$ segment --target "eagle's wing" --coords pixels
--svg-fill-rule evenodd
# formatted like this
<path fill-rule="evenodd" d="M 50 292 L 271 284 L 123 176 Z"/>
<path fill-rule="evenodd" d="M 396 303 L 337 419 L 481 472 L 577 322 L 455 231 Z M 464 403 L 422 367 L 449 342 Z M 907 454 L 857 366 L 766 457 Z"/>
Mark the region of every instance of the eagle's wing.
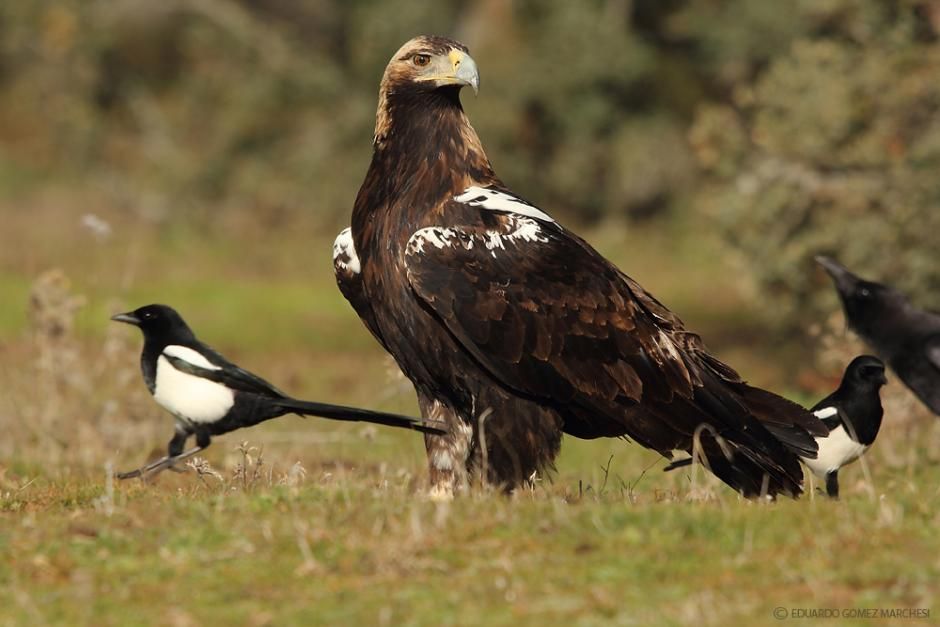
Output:
<path fill-rule="evenodd" d="M 333 253 L 334 272 L 338 287 L 343 295 L 352 306 L 369 331 L 388 352 L 388 347 L 381 336 L 374 311 L 363 290 L 360 261 L 353 241 L 351 228 L 347 227 L 339 234 L 334 242 Z"/>
<path fill-rule="evenodd" d="M 521 393 L 567 403 L 579 395 L 635 403 L 645 400 L 670 401 L 676 396 L 692 398 L 693 386 L 700 383 L 665 328 L 660 328 L 612 267 L 596 254 L 588 254 L 581 242 L 555 226 L 525 216 L 507 215 L 494 219 L 492 226 L 431 227 L 419 230 L 409 239 L 405 259 L 408 278 L 417 295 L 437 314 L 460 343 L 499 380 Z"/>
<path fill-rule="evenodd" d="M 940 371 L 940 333 L 928 339 L 925 346 L 926 357 L 933 367 Z"/>
<path fill-rule="evenodd" d="M 785 459 L 789 471 L 800 472 L 795 458 L 790 459 L 779 442 L 812 458 L 817 448 L 811 432 L 827 433 L 824 426 L 802 408 L 772 394 L 745 385 L 734 371 L 706 353 L 697 335 L 685 332 L 679 319 L 582 240 L 562 229 L 542 212 L 526 203 L 522 211 L 513 206 L 506 191 L 484 190 L 456 197 L 444 210 L 443 215 L 467 215 L 466 204 L 480 209 L 480 219 L 469 224 L 423 228 L 413 234 L 405 250 L 407 276 L 418 298 L 436 314 L 453 336 L 496 380 L 522 394 L 555 404 L 574 404 L 600 411 L 610 408 L 625 421 L 625 432 L 650 445 L 649 422 L 673 432 L 672 442 L 686 449 L 697 426 L 706 422 L 717 432 L 773 459 Z M 749 404 L 753 401 L 767 417 L 758 420 Z"/>

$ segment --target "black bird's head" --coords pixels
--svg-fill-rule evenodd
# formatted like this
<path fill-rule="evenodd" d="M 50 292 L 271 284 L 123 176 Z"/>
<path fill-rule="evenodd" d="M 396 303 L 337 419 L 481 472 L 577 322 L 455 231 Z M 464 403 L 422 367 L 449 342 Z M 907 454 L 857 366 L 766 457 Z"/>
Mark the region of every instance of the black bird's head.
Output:
<path fill-rule="evenodd" d="M 853 386 L 872 389 L 878 389 L 887 383 L 887 379 L 885 373 L 885 365 L 879 358 L 869 355 L 861 355 L 852 360 L 846 369 L 844 377 L 844 382 L 850 382 Z"/>
<path fill-rule="evenodd" d="M 831 258 L 817 255 L 816 260 L 832 278 L 843 306 L 849 327 L 864 335 L 869 334 L 875 326 L 882 323 L 907 309 L 909 301 L 902 293 L 886 285 L 862 279 Z"/>
<path fill-rule="evenodd" d="M 194 334 L 179 314 L 172 308 L 166 305 L 156 304 L 151 304 L 126 313 L 117 314 L 111 317 L 111 320 L 125 323 L 139 327 L 143 333 L 146 340 L 166 344 L 183 343 L 194 339 Z"/>

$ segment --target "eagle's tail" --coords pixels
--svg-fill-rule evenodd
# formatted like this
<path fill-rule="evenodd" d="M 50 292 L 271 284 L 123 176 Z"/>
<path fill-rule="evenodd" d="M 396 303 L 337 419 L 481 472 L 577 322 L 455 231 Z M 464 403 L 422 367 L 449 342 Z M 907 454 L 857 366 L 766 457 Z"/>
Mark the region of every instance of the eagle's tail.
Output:
<path fill-rule="evenodd" d="M 829 432 L 825 424 L 806 408 L 766 390 L 742 384 L 735 385 L 735 391 L 743 400 L 751 414 L 789 450 L 804 458 L 816 459 L 818 448 L 816 437 L 826 437 Z"/>
<path fill-rule="evenodd" d="M 429 421 L 402 415 L 310 401 L 306 401 L 290 398 L 282 398 L 272 401 L 276 406 L 284 410 L 284 413 L 294 413 L 341 421 L 365 422 L 383 425 L 410 429 L 425 433 L 441 435 L 446 434 L 447 430 L 441 422 Z"/>
<path fill-rule="evenodd" d="M 729 403 L 727 395 L 697 394 L 695 400 L 712 412 L 720 412 L 726 415 L 729 410 L 748 414 L 741 429 L 727 429 L 722 432 L 707 428 L 699 430 L 698 445 L 702 460 L 714 474 L 748 498 L 782 495 L 797 497 L 802 491 L 803 471 L 798 457 L 815 458 L 817 453 L 816 436 L 825 436 L 828 431 L 823 423 L 804 408 L 770 392 L 741 383 L 733 383 L 734 400 Z M 680 459 L 669 464 L 664 470 L 671 470 L 691 464 L 692 459 Z M 753 419 L 761 424 L 754 424 Z"/>
<path fill-rule="evenodd" d="M 802 493 L 803 472 L 796 455 L 778 456 L 770 457 L 751 448 L 731 441 L 723 441 L 706 435 L 702 444 L 704 460 L 710 470 L 723 481 L 738 491 L 747 498 L 786 496 L 794 498 Z"/>

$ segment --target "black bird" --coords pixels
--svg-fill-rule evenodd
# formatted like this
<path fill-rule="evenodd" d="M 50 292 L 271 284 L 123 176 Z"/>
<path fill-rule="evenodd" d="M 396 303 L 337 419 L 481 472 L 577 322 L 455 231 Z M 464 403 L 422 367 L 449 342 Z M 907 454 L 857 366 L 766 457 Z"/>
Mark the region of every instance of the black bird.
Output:
<path fill-rule="evenodd" d="M 940 416 L 940 314 L 915 307 L 904 294 L 889 286 L 860 278 L 832 259 L 819 255 L 816 260 L 832 277 L 843 305 L 848 326 L 860 336 L 892 369 L 904 383 L 934 413 Z"/>
<path fill-rule="evenodd" d="M 141 368 L 146 385 L 156 401 L 176 418 L 175 436 L 169 442 L 167 456 L 136 470 L 117 474 L 120 479 L 153 475 L 208 447 L 212 437 L 291 413 L 316 416 L 335 420 L 358 421 L 413 429 L 424 433 L 443 434 L 445 430 L 429 422 L 404 416 L 322 403 L 297 400 L 286 395 L 266 381 L 226 360 L 223 356 L 199 340 L 179 314 L 169 306 L 153 304 L 125 313 L 115 315 L 110 319 L 140 327 L 145 340 L 141 358 Z M 196 446 L 184 452 L 185 441 L 192 435 L 196 435 Z"/>
<path fill-rule="evenodd" d="M 880 397 L 880 388 L 887 383 L 884 363 L 875 356 L 863 355 L 854 359 L 848 366 L 838 389 L 810 409 L 830 430 L 829 436 L 817 437 L 818 453 L 815 459 L 804 458 L 803 462 L 819 479 L 825 479 L 827 494 L 834 499 L 838 497 L 838 472 L 840 468 L 856 460 L 867 451 L 874 441 L 880 429 L 883 413 Z"/>

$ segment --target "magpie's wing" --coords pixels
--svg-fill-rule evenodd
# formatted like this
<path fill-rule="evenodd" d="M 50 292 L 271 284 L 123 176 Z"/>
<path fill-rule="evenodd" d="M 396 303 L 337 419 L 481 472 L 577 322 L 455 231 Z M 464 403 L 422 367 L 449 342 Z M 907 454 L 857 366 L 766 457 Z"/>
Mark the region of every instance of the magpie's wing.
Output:
<path fill-rule="evenodd" d="M 815 456 L 816 444 L 808 432 L 827 432 L 807 411 L 777 396 L 746 386 L 732 369 L 706 353 L 697 335 L 685 331 L 679 319 L 578 237 L 565 231 L 540 210 L 517 202 L 507 191 L 475 188 L 444 205 L 442 216 L 462 216 L 465 223 L 419 229 L 409 240 L 405 253 L 406 274 L 417 297 L 435 314 L 463 348 L 496 380 L 521 394 L 555 404 L 572 404 L 620 421 L 626 434 L 662 452 L 661 444 L 670 443 L 676 448 L 690 448 L 694 432 L 703 423 L 769 460 L 783 460 L 789 471 L 800 472 L 798 464 L 747 406 L 751 396 L 762 409 L 777 409 L 773 429 L 788 436 L 794 448 Z M 610 434 L 590 433 L 590 426 L 577 432 L 581 438 Z M 467 205 L 478 208 L 476 220 Z"/>
<path fill-rule="evenodd" d="M 830 431 L 836 428 L 843 423 L 845 416 L 839 405 L 835 401 L 833 395 L 830 395 L 813 406 L 810 411 L 819 419 L 821 420 Z"/>
<path fill-rule="evenodd" d="M 163 351 L 163 355 L 174 368 L 183 372 L 222 384 L 233 390 L 277 397 L 285 397 L 286 395 L 268 382 L 254 374 L 241 368 L 229 361 L 209 346 L 199 343 L 196 348 L 169 346 Z"/>

